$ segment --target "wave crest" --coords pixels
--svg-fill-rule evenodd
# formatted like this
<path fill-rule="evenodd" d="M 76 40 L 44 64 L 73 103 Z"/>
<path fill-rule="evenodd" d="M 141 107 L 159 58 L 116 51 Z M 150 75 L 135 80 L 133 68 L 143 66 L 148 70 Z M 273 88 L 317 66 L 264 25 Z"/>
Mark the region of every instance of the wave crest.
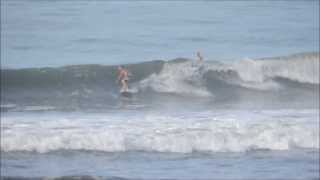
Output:
<path fill-rule="evenodd" d="M 304 53 L 288 56 L 253 60 L 248 59 L 232 62 L 207 61 L 200 63 L 186 59 L 179 59 L 168 61 L 155 61 L 142 63 L 138 64 L 126 65 L 133 75 L 130 81 L 130 87 L 133 88 L 141 100 L 145 99 L 146 92 L 151 92 L 149 95 L 159 94 L 164 95 L 170 94 L 186 97 L 200 97 L 217 100 L 222 98 L 223 102 L 237 100 L 254 101 L 259 97 L 258 99 L 265 100 L 267 94 L 274 102 L 302 97 L 296 101 L 311 102 L 308 98 L 317 99 L 319 87 L 319 53 Z M 87 65 L 77 65 L 58 68 L 11 69 L 1 69 L 1 87 L 2 91 L 1 95 L 2 99 L 1 104 L 16 104 L 27 103 L 27 106 L 39 105 L 56 107 L 65 106 L 70 107 L 70 103 L 80 106 L 87 105 L 113 103 L 117 102 L 119 86 L 115 81 L 117 72 L 117 66 Z"/>
<path fill-rule="evenodd" d="M 108 122 L 108 118 L 102 122 L 94 122 L 91 118 L 90 123 L 68 119 L 64 119 L 52 121 L 35 121 L 31 124 L 23 123 L 9 125 L 3 124 L 1 147 L 1 151 L 34 151 L 42 153 L 59 150 L 85 150 L 114 152 L 135 151 L 158 152 L 193 153 L 194 152 L 239 152 L 255 150 L 288 150 L 296 148 L 312 148 L 319 149 L 319 129 L 313 127 L 318 123 L 314 121 L 302 123 L 293 119 L 284 121 L 278 120 L 246 120 L 227 118 L 221 119 L 217 117 L 208 119 L 203 121 L 173 116 L 148 115 L 131 121 L 125 122 L 118 119 Z M 99 123 L 109 124 L 101 127 Z"/>
<path fill-rule="evenodd" d="M 277 79 L 286 79 L 290 81 L 315 85 L 319 85 L 319 54 L 300 54 L 286 57 L 255 60 L 247 59 L 232 63 L 224 64 L 217 62 L 208 61 L 203 63 L 199 63 L 191 61 L 186 61 L 175 63 L 169 62 L 164 64 L 163 68 L 159 73 L 151 75 L 140 82 L 139 88 L 143 90 L 149 88 L 157 92 L 184 94 L 199 96 L 211 96 L 213 95 L 208 86 L 219 86 L 221 83 L 235 85 L 246 88 L 257 90 L 278 90 L 282 88 L 282 84 Z M 220 84 L 216 82 L 220 80 Z"/>

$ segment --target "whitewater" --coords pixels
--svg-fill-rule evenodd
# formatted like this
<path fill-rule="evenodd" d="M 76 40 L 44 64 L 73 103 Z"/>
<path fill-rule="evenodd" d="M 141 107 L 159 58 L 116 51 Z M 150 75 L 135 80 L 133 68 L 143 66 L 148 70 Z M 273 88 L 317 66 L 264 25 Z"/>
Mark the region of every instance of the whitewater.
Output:
<path fill-rule="evenodd" d="M 299 162 L 299 160 L 286 160 L 296 156 L 303 157 L 309 164 L 304 166 L 303 171 L 309 172 L 311 176 L 319 167 L 317 163 L 319 148 L 319 53 L 301 53 L 286 56 L 256 59 L 246 59 L 225 63 L 217 61 L 199 62 L 191 59 L 179 58 L 167 61 L 155 61 L 124 65 L 134 75 L 130 81 L 130 87 L 134 94 L 132 98 L 121 97 L 118 91 L 119 87 L 115 82 L 117 66 L 94 65 L 77 65 L 52 68 L 2 69 L 1 118 L 1 151 L 4 155 L 6 176 L 13 176 L 17 173 L 25 177 L 50 177 L 85 178 L 87 174 L 91 178 L 116 178 L 120 170 L 121 178 L 139 177 L 124 170 L 127 161 L 133 161 L 132 167 L 138 166 L 141 160 L 161 158 L 150 172 L 165 172 L 165 170 L 157 167 L 167 166 L 173 168 L 188 159 L 202 168 L 203 174 L 183 176 L 176 173 L 161 177 L 179 179 L 184 178 L 201 179 L 213 175 L 211 170 L 206 168 L 205 162 L 214 167 L 218 157 L 221 162 L 232 163 L 238 158 L 256 168 L 263 168 L 258 163 L 265 160 L 264 156 L 279 158 L 279 166 L 288 166 L 290 170 L 299 167 L 285 164 L 289 161 Z M 59 167 L 60 161 L 66 163 L 81 163 L 81 168 L 70 166 L 63 166 L 57 171 L 37 171 L 44 162 L 51 158 L 54 168 Z M 120 164 L 119 169 L 109 172 L 103 171 L 96 162 L 104 164 L 109 160 L 101 160 L 101 156 Z M 36 164 L 31 167 L 19 168 L 21 163 L 27 163 L 31 157 Z M 225 179 L 225 167 L 213 174 Z M 236 167 L 243 170 L 243 176 L 250 178 L 258 177 L 246 171 L 241 167 Z M 142 178 L 153 179 L 154 174 L 144 173 Z M 277 176 L 283 178 L 293 177 L 285 173 Z M 235 172 L 228 178 L 237 178 L 239 174 Z M 236 166 L 230 165 L 229 169 L 235 171 Z M 170 163 L 172 157 L 176 163 Z M 284 151 L 287 156 L 283 156 Z"/>
<path fill-rule="evenodd" d="M 319 94 L 319 53 L 301 53 L 287 56 L 261 59 L 246 59 L 233 62 L 224 63 L 217 61 L 211 61 L 200 63 L 190 59 L 180 58 L 169 61 L 153 61 L 135 64 L 124 65 L 134 75 L 130 80 L 130 89 L 135 92 L 135 96 L 141 105 L 156 103 L 160 104 L 167 103 L 164 99 L 176 98 L 210 102 L 214 106 L 224 105 L 227 103 L 238 104 L 236 103 L 268 106 L 275 106 L 279 104 L 285 107 L 290 107 L 297 104 L 301 107 L 318 107 L 319 103 L 315 99 Z M 93 65 L 73 65 L 54 68 L 1 69 L 2 79 L 1 83 L 2 89 L 2 97 L 1 106 L 2 110 L 19 111 L 28 110 L 81 109 L 103 109 L 117 106 L 119 102 L 118 85 L 115 81 L 117 73 L 117 66 Z"/>
<path fill-rule="evenodd" d="M 5 116 L 6 121 L 2 126 L 2 135 L 1 150 L 6 152 L 15 151 L 28 151 L 42 153 L 61 150 L 79 150 L 113 152 L 140 151 L 151 152 L 185 153 L 202 152 L 242 152 L 258 150 L 290 150 L 302 148 L 319 149 L 319 129 L 317 129 L 317 121 L 311 118 L 320 114 L 314 110 L 304 110 L 297 113 L 295 110 L 284 110 L 280 111 L 268 110 L 263 110 L 251 112 L 242 110 L 234 111 L 231 115 L 229 110 L 216 110 L 212 111 L 205 111 L 198 113 L 193 112 L 164 115 L 154 112 L 146 112 L 143 114 L 134 114 L 137 112 L 124 112 L 121 115 L 115 111 L 115 115 L 105 114 L 80 113 L 72 116 L 64 114 L 58 116 L 51 113 L 34 117 L 34 115 L 28 115 L 25 117 Z M 304 117 L 302 120 L 297 117 Z"/>
<path fill-rule="evenodd" d="M 320 178 L 319 155 L 319 82 L 319 0 L 273 1 L 215 1 L 138 1 L 132 0 L 110 1 L 85 0 L 79 1 L 1 0 L 1 80 L 0 179 L 7 180 L 200 180 L 294 179 L 313 180 Z M 130 71 L 129 89 L 133 94 L 131 98 L 122 97 L 119 92 L 120 87 L 116 81 L 119 64 Z M 196 55 L 199 50 L 205 61 L 199 62 Z"/>

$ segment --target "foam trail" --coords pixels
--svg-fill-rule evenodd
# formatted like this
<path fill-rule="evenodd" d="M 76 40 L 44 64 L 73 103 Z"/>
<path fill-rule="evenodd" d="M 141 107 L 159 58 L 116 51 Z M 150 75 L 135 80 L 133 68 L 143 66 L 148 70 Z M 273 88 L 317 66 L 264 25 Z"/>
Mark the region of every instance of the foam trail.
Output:
<path fill-rule="evenodd" d="M 157 74 L 153 74 L 149 77 L 141 81 L 139 88 L 142 89 L 151 88 L 157 92 L 169 93 L 173 93 L 185 95 L 198 96 L 204 97 L 213 95 L 205 88 L 203 80 L 202 73 L 204 73 L 201 68 L 201 64 L 197 64 L 190 61 L 180 63 L 166 63 L 163 68 L 161 72 Z"/>

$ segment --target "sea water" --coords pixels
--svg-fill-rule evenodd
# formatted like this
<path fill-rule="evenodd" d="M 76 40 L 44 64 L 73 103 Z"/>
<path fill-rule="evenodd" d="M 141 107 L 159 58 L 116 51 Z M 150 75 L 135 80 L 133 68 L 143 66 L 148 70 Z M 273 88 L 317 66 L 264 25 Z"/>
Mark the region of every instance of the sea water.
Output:
<path fill-rule="evenodd" d="M 1 178 L 34 179 L 64 177 L 68 179 L 262 179 L 319 179 L 319 70 L 319 1 L 120 1 L 13 1 L 1 0 Z M 121 97 L 116 81 L 117 64 L 131 64 L 126 66 L 132 74 L 129 86 L 135 92 L 132 98 Z M 205 62 L 197 63 L 194 56 L 197 50 L 203 51 Z"/>
<path fill-rule="evenodd" d="M 319 169 L 319 142 L 319 131 L 318 120 L 319 112 L 315 110 L 286 110 L 210 110 L 193 112 L 169 113 L 165 114 L 151 111 L 144 112 L 133 110 L 116 110 L 106 113 L 87 112 L 67 113 L 46 112 L 38 113 L 31 112 L 27 113 L 16 112 L 2 115 L 2 176 L 43 177 L 77 176 L 88 175 L 94 177 L 119 177 L 131 179 L 225 179 L 231 178 L 260 179 L 280 178 L 287 179 L 305 179 L 318 177 Z"/>
<path fill-rule="evenodd" d="M 6 0 L 1 0 L 1 51 L 2 67 L 16 68 L 27 67 L 59 66 L 77 64 L 121 64 L 146 61 L 157 59 L 167 60 L 179 57 L 195 58 L 195 54 L 198 50 L 202 52 L 206 60 L 235 60 L 245 58 L 258 58 L 292 54 L 295 53 L 319 51 L 319 0 L 283 1 L 166 1 L 83 1 L 77 2 L 66 0 L 53 1 L 25 0 L 14 1 Z"/>

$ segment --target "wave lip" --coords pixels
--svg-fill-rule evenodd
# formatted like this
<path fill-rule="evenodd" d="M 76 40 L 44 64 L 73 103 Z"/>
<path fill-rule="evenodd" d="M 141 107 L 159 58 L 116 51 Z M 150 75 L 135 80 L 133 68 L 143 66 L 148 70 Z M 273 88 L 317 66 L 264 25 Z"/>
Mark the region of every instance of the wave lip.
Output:
<path fill-rule="evenodd" d="M 282 57 L 268 58 L 257 60 L 253 60 L 247 59 L 235 64 L 234 69 L 236 69 L 240 76 L 244 81 L 261 82 L 278 77 L 279 77 L 302 83 L 319 84 L 319 53 L 303 53 Z"/>
<path fill-rule="evenodd" d="M 255 91 L 271 93 L 277 93 L 280 91 L 289 91 L 297 89 L 311 91 L 314 96 L 316 91 L 319 87 L 319 53 L 303 53 L 288 56 L 260 59 L 255 60 L 251 59 L 246 59 L 230 63 L 224 63 L 213 61 L 208 61 L 201 63 L 190 60 L 178 61 L 171 61 L 164 63 L 163 67 L 160 72 L 152 74 L 139 82 L 136 88 L 142 91 L 149 89 L 156 92 L 198 97 L 210 97 L 214 98 L 218 97 L 233 97 L 234 94 L 243 94 L 244 91 L 250 92 Z M 241 90 L 241 93 L 237 93 L 236 90 Z M 296 96 L 302 96 L 301 93 Z"/>

